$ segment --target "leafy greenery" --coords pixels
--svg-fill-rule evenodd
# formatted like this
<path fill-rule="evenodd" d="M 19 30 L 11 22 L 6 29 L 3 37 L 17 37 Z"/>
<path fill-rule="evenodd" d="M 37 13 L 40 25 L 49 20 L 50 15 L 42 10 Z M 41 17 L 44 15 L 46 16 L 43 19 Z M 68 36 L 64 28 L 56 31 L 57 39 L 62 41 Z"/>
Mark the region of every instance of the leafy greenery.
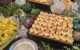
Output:
<path fill-rule="evenodd" d="M 21 13 L 22 12 L 18 9 L 24 10 L 25 13 L 26 11 L 26 14 L 28 17 L 37 16 L 40 12 L 42 10 L 33 8 L 32 4 L 28 2 L 22 6 L 18 6 L 16 3 L 12 2 L 5 8 L 6 7 L 0 7 L 0 14 L 3 14 L 5 18 L 6 17 L 9 17 L 15 15 L 13 16 L 18 16 L 18 18 Z"/>
<path fill-rule="evenodd" d="M 0 7 L 0 14 L 1 12 L 4 16 L 5 17 L 9 17 L 14 15 L 15 14 L 19 14 L 20 13 L 19 10 L 20 7 L 16 4 L 13 2 L 11 2 L 6 8 L 4 7 Z"/>
<path fill-rule="evenodd" d="M 40 12 L 42 10 L 38 9 L 34 9 L 34 7 L 31 12 L 31 15 L 33 15 L 37 16 Z"/>
<path fill-rule="evenodd" d="M 1 6 L 0 7 L 0 13 L 1 13 L 5 12 L 6 8 Z"/>
<path fill-rule="evenodd" d="M 32 6 L 28 1 L 26 4 L 22 6 L 22 9 L 27 12 L 30 12 L 32 10 Z"/>
<path fill-rule="evenodd" d="M 7 16 L 11 16 L 15 13 L 21 13 L 17 11 L 19 11 L 18 8 L 19 10 L 19 6 L 13 2 L 9 4 L 7 8 L 6 13 L 3 15 Z"/>
<path fill-rule="evenodd" d="M 73 44 L 73 48 L 70 48 L 66 46 L 63 47 L 63 49 L 57 49 L 60 50 L 80 50 L 80 44 Z M 54 50 L 56 49 L 52 48 L 51 47 L 48 43 L 47 45 L 43 42 L 42 41 L 43 47 L 44 45 L 45 50 Z"/>
<path fill-rule="evenodd" d="M 80 50 L 80 44 L 74 44 L 73 49 L 76 50 Z"/>
<path fill-rule="evenodd" d="M 65 50 L 74 50 L 66 46 L 64 46 Z"/>
<path fill-rule="evenodd" d="M 67 50 L 80 50 L 80 44 L 74 44 L 73 47 L 73 49 L 70 48 L 65 46 L 63 47 Z"/>
<path fill-rule="evenodd" d="M 80 14 L 77 12 L 70 10 L 66 10 L 64 14 L 66 16 L 74 17 L 73 18 L 73 28 L 74 28 L 79 31 L 80 31 Z"/>
<path fill-rule="evenodd" d="M 42 42 L 43 45 L 45 50 L 53 50 L 55 49 L 51 48 L 49 44 L 46 45 L 46 44 Z"/>

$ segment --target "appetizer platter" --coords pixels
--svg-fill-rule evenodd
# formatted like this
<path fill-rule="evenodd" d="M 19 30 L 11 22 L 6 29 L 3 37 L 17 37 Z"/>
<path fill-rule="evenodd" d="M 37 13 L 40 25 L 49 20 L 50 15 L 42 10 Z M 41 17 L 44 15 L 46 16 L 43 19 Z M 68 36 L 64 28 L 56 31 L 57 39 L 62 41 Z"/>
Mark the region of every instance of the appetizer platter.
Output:
<path fill-rule="evenodd" d="M 2 18 L 4 19 L 0 19 L 0 50 L 1 50 L 9 44 L 15 37 L 17 33 L 18 29 L 18 27 L 16 23 L 11 19 L 7 18 Z"/>
<path fill-rule="evenodd" d="M 74 41 L 72 35 L 73 37 L 73 28 L 72 30 L 73 24 L 72 26 L 73 18 L 71 17 L 63 16 L 63 17 L 59 15 L 52 14 L 44 12 L 40 12 L 40 13 L 37 18 L 34 22 L 34 23 L 30 29 L 29 33 L 34 35 L 42 37 L 53 40 L 61 42 L 67 44 L 72 44 L 73 42 Z"/>

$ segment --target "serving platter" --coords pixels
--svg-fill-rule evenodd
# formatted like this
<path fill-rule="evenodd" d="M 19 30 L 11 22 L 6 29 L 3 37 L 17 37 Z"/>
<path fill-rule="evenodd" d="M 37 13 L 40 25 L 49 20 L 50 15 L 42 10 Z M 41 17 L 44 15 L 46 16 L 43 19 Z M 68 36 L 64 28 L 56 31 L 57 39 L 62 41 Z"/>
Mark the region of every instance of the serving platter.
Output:
<path fill-rule="evenodd" d="M 49 4 L 47 3 L 43 3 L 30 0 L 28 0 L 28 2 L 39 3 L 37 4 L 48 5 L 49 7 Z"/>
<path fill-rule="evenodd" d="M 4 43 L 1 47 L 0 45 L 0 50 L 3 50 L 13 39 L 14 41 L 14 39 L 16 36 L 18 32 L 18 31 L 17 29 L 16 33 L 7 40 L 6 43 Z M 13 20 L 17 25 L 17 26 L 19 30 L 19 25 L 18 20 L 14 17 L 10 17 L 9 19 Z M 5 17 L 1 17 L 0 19 L 3 18 Z"/>

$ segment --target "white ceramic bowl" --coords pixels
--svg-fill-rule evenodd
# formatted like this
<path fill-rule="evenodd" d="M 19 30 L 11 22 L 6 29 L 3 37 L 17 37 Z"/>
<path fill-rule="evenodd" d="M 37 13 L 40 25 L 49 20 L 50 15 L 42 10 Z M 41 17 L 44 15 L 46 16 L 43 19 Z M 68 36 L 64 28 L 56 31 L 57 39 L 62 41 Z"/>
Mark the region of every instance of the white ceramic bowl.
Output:
<path fill-rule="evenodd" d="M 38 48 L 35 42 L 31 40 L 27 39 L 21 39 L 19 40 L 12 45 L 9 50 L 38 50 Z"/>

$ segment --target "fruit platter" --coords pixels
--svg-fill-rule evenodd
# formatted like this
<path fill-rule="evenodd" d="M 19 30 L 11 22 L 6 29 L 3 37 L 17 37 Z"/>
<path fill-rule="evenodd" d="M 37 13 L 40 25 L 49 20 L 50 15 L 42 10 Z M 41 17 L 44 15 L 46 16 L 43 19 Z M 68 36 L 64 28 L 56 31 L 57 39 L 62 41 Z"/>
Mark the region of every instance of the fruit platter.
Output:
<path fill-rule="evenodd" d="M 6 44 L 7 46 L 9 42 L 10 43 L 14 38 L 17 33 L 18 29 L 17 25 L 13 20 L 6 18 L 2 19 L 0 19 L 0 50 L 2 50 L 5 46 L 6 48 Z"/>

